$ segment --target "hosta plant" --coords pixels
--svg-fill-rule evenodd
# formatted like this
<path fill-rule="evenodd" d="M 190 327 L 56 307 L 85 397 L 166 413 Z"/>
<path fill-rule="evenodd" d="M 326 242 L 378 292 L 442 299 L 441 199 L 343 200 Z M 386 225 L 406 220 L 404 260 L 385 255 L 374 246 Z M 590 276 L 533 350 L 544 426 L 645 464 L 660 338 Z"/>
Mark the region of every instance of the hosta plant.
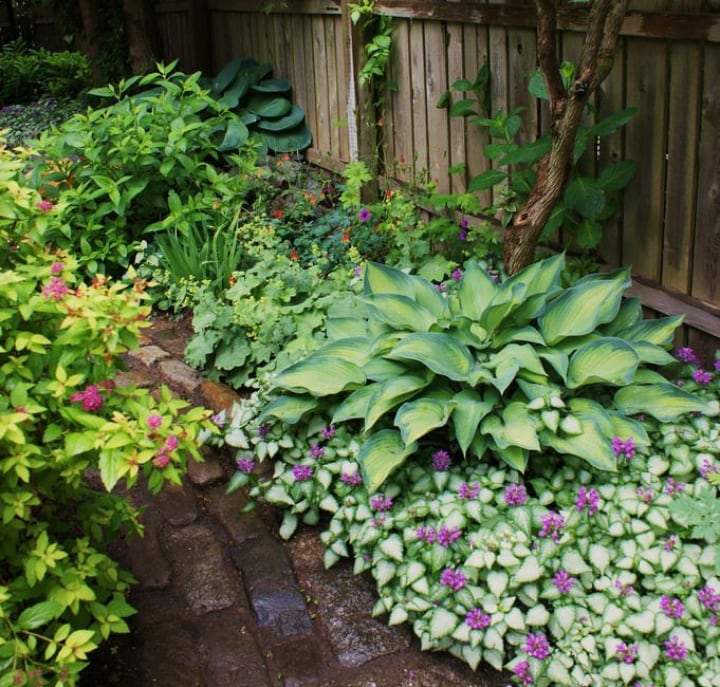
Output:
<path fill-rule="evenodd" d="M 681 318 L 643 319 L 638 299 L 622 299 L 629 282 L 629 270 L 589 275 L 567 289 L 559 284 L 564 259 L 562 254 L 535 264 L 498 284 L 472 260 L 445 291 L 423 278 L 372 262 L 364 269 L 366 318 L 336 316 L 328 320 L 329 343 L 275 377 L 272 384 L 283 392 L 266 406 L 263 417 L 295 422 L 298 403 L 308 411 L 325 410 L 336 425 L 347 421 L 362 429 L 362 444 L 358 458 L 366 485 L 372 493 L 412 456 L 430 446 L 449 446 L 478 462 L 497 455 L 509 467 L 520 472 L 549 453 L 577 457 L 596 469 L 617 471 L 612 442 L 616 435 L 641 447 L 648 444 L 647 432 L 634 416 L 644 413 L 664 422 L 687 412 L 704 410 L 704 401 L 672 384 L 652 368 L 676 362 L 666 349 Z"/>

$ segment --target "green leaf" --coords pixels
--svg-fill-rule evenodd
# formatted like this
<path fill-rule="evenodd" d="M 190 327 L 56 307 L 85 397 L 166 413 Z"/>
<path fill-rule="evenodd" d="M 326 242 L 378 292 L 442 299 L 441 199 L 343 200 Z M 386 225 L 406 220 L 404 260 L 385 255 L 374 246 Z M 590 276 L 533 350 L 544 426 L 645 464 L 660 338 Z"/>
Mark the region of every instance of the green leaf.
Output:
<path fill-rule="evenodd" d="M 601 214 L 605 206 L 605 195 L 603 190 L 599 183 L 593 179 L 588 177 L 577 177 L 569 183 L 564 195 L 564 201 L 566 205 L 574 210 L 583 217 L 592 220 L 597 219 Z"/>
<path fill-rule="evenodd" d="M 378 384 L 368 384 L 370 385 L 360 387 L 347 396 L 341 404 L 336 409 L 332 418 L 332 422 L 337 424 L 352 419 L 362 419 L 366 417 L 368 410 L 371 398 L 380 385 Z"/>
<path fill-rule="evenodd" d="M 455 381 L 466 381 L 472 367 L 474 360 L 472 355 L 466 346 L 456 341 L 452 335 L 439 332 L 415 332 L 404 337 L 386 356 L 391 359 L 412 360 L 420 363 L 434 372 Z"/>
<path fill-rule="evenodd" d="M 270 416 L 289 424 L 296 424 L 307 413 L 315 409 L 318 405 L 318 399 L 308 396 L 281 396 L 270 401 L 263 409 L 258 418 L 258 422 L 261 423 Z"/>
<path fill-rule="evenodd" d="M 449 635 L 453 632 L 460 622 L 458 617 L 453 613 L 439 606 L 433 611 L 430 623 L 430 634 L 431 638 L 436 640 Z"/>
<path fill-rule="evenodd" d="M 295 127 L 302 123 L 305 117 L 304 110 L 299 106 L 294 104 L 290 112 L 285 116 L 275 119 L 262 119 L 257 122 L 257 128 L 266 131 L 284 131 Z"/>
<path fill-rule="evenodd" d="M 246 106 L 249 111 L 261 117 L 275 118 L 287 115 L 292 109 L 292 103 L 284 97 L 277 97 L 269 98 L 266 96 L 257 94 L 249 99 Z"/>
<path fill-rule="evenodd" d="M 487 272 L 478 264 L 478 263 L 470 261 L 466 265 L 458 289 L 461 310 L 460 314 L 473 320 L 479 321 L 482 317 L 485 310 L 498 291 L 498 287 Z"/>
<path fill-rule="evenodd" d="M 455 406 L 452 417 L 456 438 L 463 454 L 465 455 L 477 432 L 481 420 L 492 410 L 497 399 L 497 395 L 487 390 L 483 399 L 475 389 L 466 389 L 457 393 L 453 398 Z"/>
<path fill-rule="evenodd" d="M 401 403 L 420 390 L 428 386 L 434 377 L 433 373 L 427 372 L 423 374 L 408 374 L 388 380 L 382 383 L 373 385 L 373 392 L 368 399 L 365 417 L 365 431 L 369 430 L 384 414 Z"/>
<path fill-rule="evenodd" d="M 398 410 L 394 419 L 394 424 L 400 429 L 403 440 L 406 444 L 413 442 L 435 429 L 445 425 L 454 407 L 449 393 L 446 398 L 436 398 L 426 397 L 404 403 Z"/>
<path fill-rule="evenodd" d="M 468 99 L 464 99 L 456 101 L 450 105 L 450 116 L 457 117 L 465 117 L 471 115 L 476 115 L 478 114 L 475 108 L 477 107 L 477 101 L 473 98 Z"/>
<path fill-rule="evenodd" d="M 623 126 L 638 112 L 639 108 L 635 107 L 631 107 L 613 113 L 588 129 L 588 134 L 594 136 L 605 136 L 613 133 L 619 128 Z"/>
<path fill-rule="evenodd" d="M 612 447 L 605 434 L 601 431 L 596 423 L 590 420 L 586 420 L 581 422 L 581 433 L 576 435 L 561 436 L 552 432 L 546 431 L 541 434 L 541 443 L 556 450 L 560 453 L 574 455 L 584 460 L 598 469 L 613 472 L 617 471 L 617 463 L 612 451 Z"/>
<path fill-rule="evenodd" d="M 275 79 L 267 79 L 255 84 L 251 87 L 252 91 L 260 93 L 288 93 L 291 89 L 291 84 L 287 79 L 281 78 L 277 78 Z"/>
<path fill-rule="evenodd" d="M 469 181 L 467 189 L 468 192 L 479 192 L 490 188 L 504 181 L 508 176 L 506 172 L 499 170 L 490 169 L 474 177 Z"/>
<path fill-rule="evenodd" d="M 492 436 L 498 448 L 503 449 L 513 446 L 531 450 L 539 450 L 540 446 L 537 433 L 536 420 L 527 409 L 524 403 L 518 402 L 510 402 L 502 411 L 500 415 L 493 415 L 486 417 L 481 426 L 481 431 Z"/>
<path fill-rule="evenodd" d="M 595 383 L 607 383 L 618 386 L 631 383 L 641 360 L 632 346 L 619 338 L 611 337 L 605 337 L 591 342 L 582 346 L 571 356 L 568 371 L 568 387 L 572 389 Z"/>
<path fill-rule="evenodd" d="M 239 149 L 247 140 L 249 136 L 249 132 L 247 127 L 240 119 L 236 119 L 229 122 L 223 139 L 217 148 L 221 152 L 234 151 Z"/>
<path fill-rule="evenodd" d="M 236 77 L 241 68 L 246 67 L 246 61 L 242 58 L 235 58 L 223 67 L 223 68 L 218 74 L 213 82 L 211 89 L 214 94 L 217 95 L 221 94 L 224 90 Z"/>
<path fill-rule="evenodd" d="M 604 190 L 613 191 L 621 190 L 627 186 L 634 176 L 637 170 L 637 162 L 632 160 L 622 160 L 603 168 L 598 178 L 598 182 Z"/>
<path fill-rule="evenodd" d="M 64 609 L 63 605 L 54 601 L 45 601 L 33 605 L 25 609 L 17 619 L 15 623 L 16 627 L 22 630 L 33 630 L 38 628 L 59 616 Z"/>
<path fill-rule="evenodd" d="M 373 434 L 361 445 L 358 455 L 358 460 L 365 485 L 370 493 L 375 492 L 386 480 L 391 473 L 402 465 L 408 456 L 415 452 L 417 445 L 413 443 L 406 446 L 398 430 L 386 429 Z"/>
<path fill-rule="evenodd" d="M 630 325 L 621 329 L 617 335 L 627 340 L 633 342 L 640 342 L 652 344 L 666 348 L 672 345 L 677 328 L 681 325 L 684 319 L 682 315 L 665 317 L 649 320 L 637 321 Z"/>
<path fill-rule="evenodd" d="M 72 432 L 67 435 L 65 441 L 65 451 L 67 456 L 75 456 L 94 449 L 96 434 L 92 432 Z"/>
<path fill-rule="evenodd" d="M 415 296 L 415 289 L 412 277 L 399 270 L 380 263 L 367 262 L 364 275 L 364 288 L 366 294 L 375 294 L 380 293 L 401 295 L 413 300 Z"/>
<path fill-rule="evenodd" d="M 268 149 L 281 153 L 287 152 L 288 153 L 300 151 L 309 147 L 312 142 L 312 134 L 306 124 L 301 124 L 294 128 L 278 132 L 260 131 L 259 134 L 260 139 L 264 142 Z"/>
<path fill-rule="evenodd" d="M 623 269 L 607 275 L 592 275 L 588 278 L 579 281 L 572 287 L 567 289 L 549 303 L 545 311 L 539 318 L 540 330 L 548 345 L 553 346 L 566 337 L 588 334 L 601 324 L 611 321 L 619 312 L 623 291 L 630 286 L 629 269 Z"/>
<path fill-rule="evenodd" d="M 438 321 L 434 314 L 407 296 L 391 294 L 375 294 L 366 298 L 365 302 L 369 307 L 374 315 L 387 324 L 397 329 L 410 329 L 414 331 L 426 331 Z"/>
<path fill-rule="evenodd" d="M 601 241 L 603 234 L 602 225 L 593 220 L 584 218 L 577 226 L 570 228 L 574 242 L 581 248 L 586 249 L 592 249 L 597 247 Z"/>
<path fill-rule="evenodd" d="M 331 395 L 355 386 L 363 385 L 367 379 L 361 368 L 351 362 L 315 354 L 312 354 L 305 359 L 283 370 L 272 379 L 271 383 L 272 387 L 280 387 L 297 392 L 306 392 L 319 397 Z"/>
<path fill-rule="evenodd" d="M 668 382 L 649 385 L 631 385 L 617 391 L 614 397 L 614 404 L 617 409 L 627 414 L 635 414 L 646 413 L 663 422 L 669 422 L 686 413 L 693 412 L 707 412 L 708 408 L 707 404 L 698 397 L 683 390 Z"/>

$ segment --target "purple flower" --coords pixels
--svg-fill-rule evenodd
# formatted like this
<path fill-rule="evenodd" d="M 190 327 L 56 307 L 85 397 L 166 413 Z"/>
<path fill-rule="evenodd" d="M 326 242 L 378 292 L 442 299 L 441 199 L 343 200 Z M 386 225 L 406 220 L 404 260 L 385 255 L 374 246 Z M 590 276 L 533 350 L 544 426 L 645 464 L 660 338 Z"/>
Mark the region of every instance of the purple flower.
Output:
<path fill-rule="evenodd" d="M 581 486 L 578 490 L 578 492 L 575 504 L 578 511 L 583 511 L 586 507 L 588 510 L 588 515 L 593 516 L 599 509 L 600 498 L 598 492 L 593 488 L 588 490 L 585 486 Z"/>
<path fill-rule="evenodd" d="M 388 511 L 392 508 L 393 504 L 393 499 L 390 497 L 386 497 L 382 495 L 378 495 L 371 498 L 370 503 L 371 508 L 376 511 Z"/>
<path fill-rule="evenodd" d="M 325 440 L 331 439 L 335 436 L 336 432 L 336 428 L 334 424 L 332 424 L 328 427 L 324 427 L 322 430 L 322 435 Z"/>
<path fill-rule="evenodd" d="M 679 360 L 684 363 L 692 364 L 696 364 L 700 362 L 693 349 L 689 347 L 682 347 L 677 349 L 675 353 L 675 357 Z"/>
<path fill-rule="evenodd" d="M 458 489 L 458 493 L 461 498 L 467 500 L 471 500 L 477 498 L 479 495 L 480 489 L 480 485 L 476 482 L 469 485 L 463 481 Z"/>
<path fill-rule="evenodd" d="M 542 527 L 539 536 L 543 538 L 548 537 L 548 536 L 557 542 L 560 538 L 562 531 L 565 526 L 565 521 L 562 515 L 552 512 L 550 512 L 543 516 L 541 520 Z"/>
<path fill-rule="evenodd" d="M 624 642 L 619 642 L 616 647 L 616 651 L 619 659 L 626 664 L 633 664 L 638 657 L 639 647 L 636 643 L 629 646 Z"/>
<path fill-rule="evenodd" d="M 522 661 L 516 665 L 512 669 L 512 671 L 520 682 L 523 687 L 526 687 L 534 682 L 530 671 L 530 667 L 528 661 Z"/>
<path fill-rule="evenodd" d="M 665 539 L 664 544 L 664 551 L 671 551 L 674 547 L 677 542 L 677 538 L 675 534 L 671 534 Z"/>
<path fill-rule="evenodd" d="M 361 276 L 362 272 L 362 267 L 361 265 L 358 265 L 354 266 L 353 271 L 354 276 L 358 277 Z"/>
<path fill-rule="evenodd" d="M 615 581 L 615 586 L 618 590 L 621 596 L 625 597 L 632 593 L 633 593 L 634 589 L 632 585 L 623 583 L 619 579 Z"/>
<path fill-rule="evenodd" d="M 317 459 L 322 458 L 325 453 L 325 448 L 320 446 L 316 443 L 313 443 L 310 448 L 308 452 L 311 458 Z"/>
<path fill-rule="evenodd" d="M 362 478 L 359 472 L 355 471 L 357 472 L 351 473 L 342 472 L 341 477 L 341 481 L 346 484 L 355 485 L 362 483 Z"/>
<path fill-rule="evenodd" d="M 550 646 L 546 636 L 544 633 L 530 633 L 526 639 L 523 651 L 533 657 L 541 660 L 547 658 L 550 654 Z"/>
<path fill-rule="evenodd" d="M 707 479 L 710 474 L 720 472 L 720 467 L 712 463 L 710 459 L 705 458 L 702 465 L 700 466 L 699 471 L 700 475 L 704 478 Z"/>
<path fill-rule="evenodd" d="M 300 464 L 297 464 L 293 466 L 292 470 L 295 481 L 298 482 L 306 481 L 312 478 L 313 474 L 313 470 L 312 466 Z"/>
<path fill-rule="evenodd" d="M 665 652 L 665 656 L 672 661 L 682 661 L 687 657 L 688 651 L 683 642 L 679 639 L 677 635 L 672 635 L 671 639 L 664 642 Z"/>
<path fill-rule="evenodd" d="M 673 598 L 667 595 L 663 595 L 660 602 L 661 609 L 667 617 L 675 618 L 678 619 L 682 617 L 685 611 L 685 608 L 682 602 L 677 598 Z"/>
<path fill-rule="evenodd" d="M 451 273 L 451 276 L 454 281 L 458 282 L 461 280 L 463 273 L 462 269 L 458 267 Z"/>
<path fill-rule="evenodd" d="M 261 440 L 267 437 L 273 427 L 267 423 L 259 426 L 258 429 L 258 436 Z"/>
<path fill-rule="evenodd" d="M 612 445 L 614 456 L 617 457 L 623 456 L 628 460 L 634 456 L 636 452 L 636 448 L 632 437 L 630 437 L 624 441 L 618 436 L 617 436 L 612 439 Z"/>
<path fill-rule="evenodd" d="M 163 453 L 159 453 L 153 458 L 152 462 L 154 466 L 163 469 L 169 464 L 170 460 L 170 456 Z"/>
<path fill-rule="evenodd" d="M 466 624 L 470 626 L 473 629 L 477 630 L 484 629 L 490 626 L 491 622 L 491 617 L 483 612 L 482 609 L 474 608 L 467 612 L 465 619 Z"/>
<path fill-rule="evenodd" d="M 44 286 L 40 294 L 45 298 L 58 301 L 63 299 L 71 290 L 67 285 L 65 281 L 62 277 L 51 277 L 50 281 Z"/>
<path fill-rule="evenodd" d="M 713 369 L 716 371 L 720 370 L 720 360 L 715 360 L 713 364 Z"/>
<path fill-rule="evenodd" d="M 446 287 L 445 283 L 442 282 L 435 285 L 437 290 L 442 293 L 443 292 L 445 292 L 447 287 Z"/>
<path fill-rule="evenodd" d="M 432 543 L 436 541 L 437 535 L 435 528 L 433 527 L 420 526 L 416 530 L 416 536 L 422 541 L 428 543 Z"/>
<path fill-rule="evenodd" d="M 445 548 L 447 548 L 459 538 L 463 535 L 460 529 L 456 527 L 449 528 L 445 525 L 442 525 L 440 529 L 437 533 L 437 540 L 439 544 Z"/>
<path fill-rule="evenodd" d="M 720 594 L 716 593 L 714 588 L 707 583 L 702 589 L 698 591 L 697 595 L 700 602 L 706 609 L 713 611 L 720 611 Z"/>
<path fill-rule="evenodd" d="M 104 400 L 96 385 L 88 385 L 83 392 L 77 392 L 70 397 L 70 403 L 82 403 L 82 409 L 87 412 L 98 412 L 103 406 Z"/>
<path fill-rule="evenodd" d="M 524 485 L 520 484 L 509 484 L 504 493 L 503 498 L 506 504 L 510 506 L 517 506 L 525 504 L 527 500 L 527 493 Z"/>
<path fill-rule="evenodd" d="M 217 426 L 218 428 L 222 428 L 225 424 L 226 421 L 224 413 L 214 413 L 210 418 L 211 422 Z"/>
<path fill-rule="evenodd" d="M 441 584 L 451 587 L 454 591 L 458 591 L 464 587 L 467 583 L 467 578 L 459 571 L 454 570 L 450 568 L 446 568 L 441 574 L 440 580 Z"/>
<path fill-rule="evenodd" d="M 668 478 L 665 485 L 664 490 L 665 493 L 671 496 L 683 491 L 687 485 L 681 482 L 677 482 L 672 478 Z"/>
<path fill-rule="evenodd" d="M 255 467 L 255 461 L 251 458 L 246 457 L 237 459 L 236 463 L 238 471 L 247 474 L 251 473 Z"/>
<path fill-rule="evenodd" d="M 461 241 L 466 241 L 467 239 L 468 234 L 466 229 L 461 229 L 458 233 L 458 239 Z"/>
<path fill-rule="evenodd" d="M 450 454 L 446 451 L 441 449 L 436 452 L 432 455 L 432 469 L 436 471 L 446 471 L 449 469 L 451 462 L 451 458 Z"/>
<path fill-rule="evenodd" d="M 654 491 L 650 488 L 637 487 L 636 492 L 642 501 L 647 505 L 651 504 L 654 498 Z"/>
<path fill-rule="evenodd" d="M 694 370 L 692 375 L 695 382 L 701 385 L 705 386 L 711 383 L 712 379 L 712 373 L 699 368 Z"/>
<path fill-rule="evenodd" d="M 556 573 L 553 579 L 553 583 L 561 593 L 565 594 L 570 592 L 577 578 L 571 577 L 565 570 L 561 569 L 556 572 Z"/>
<path fill-rule="evenodd" d="M 365 222 L 369 220 L 371 216 L 371 214 L 370 210 L 366 208 L 362 208 L 359 214 L 359 219 L 361 222 Z"/>
<path fill-rule="evenodd" d="M 147 424 L 150 429 L 153 430 L 159 429 L 163 425 L 163 420 L 162 416 L 155 414 L 151 414 L 147 419 Z"/>

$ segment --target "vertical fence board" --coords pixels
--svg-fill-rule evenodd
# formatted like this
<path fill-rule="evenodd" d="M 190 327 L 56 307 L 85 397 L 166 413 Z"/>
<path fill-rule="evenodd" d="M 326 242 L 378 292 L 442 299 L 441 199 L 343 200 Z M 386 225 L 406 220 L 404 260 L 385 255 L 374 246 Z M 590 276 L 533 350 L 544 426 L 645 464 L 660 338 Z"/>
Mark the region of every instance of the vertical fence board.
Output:
<path fill-rule="evenodd" d="M 312 36 L 312 55 L 315 78 L 315 92 L 317 132 L 317 147 L 321 153 L 328 153 L 331 149 L 330 124 L 328 96 L 328 82 L 327 57 L 324 20 L 322 16 L 314 16 L 310 21 Z"/>
<path fill-rule="evenodd" d="M 695 240 L 695 256 L 691 295 L 718 304 L 720 300 L 720 92 L 720 82 L 717 77 L 720 72 L 720 45 L 707 45 L 705 53 L 705 71 L 701 128 L 700 149 L 703 153 L 699 168 L 697 206 L 697 222 Z"/>
<path fill-rule="evenodd" d="M 440 193 L 448 193 L 450 189 L 448 170 L 449 166 L 449 131 L 447 111 L 436 107 L 438 101 L 447 88 L 447 57 L 444 24 L 440 22 L 425 22 L 425 49 L 426 61 L 425 66 L 426 82 L 428 142 L 428 158 L 430 179 L 434 181 Z"/>
<path fill-rule="evenodd" d="M 336 159 L 340 157 L 340 131 L 338 126 L 339 114 L 338 91 L 338 65 L 342 65 L 337 58 L 335 50 L 336 43 L 335 34 L 335 26 L 337 22 L 335 17 L 329 16 L 323 18 L 324 27 L 327 74 L 328 114 L 328 125 L 330 137 L 329 153 Z"/>
<path fill-rule="evenodd" d="M 528 89 L 529 79 L 535 71 L 537 62 L 536 52 L 536 38 L 534 30 L 509 30 L 507 38 L 508 54 L 509 109 L 523 107 L 522 115 L 523 125 L 516 136 L 516 142 L 522 144 L 536 139 L 538 132 L 538 110 L 536 99 L 529 94 Z"/>
<path fill-rule="evenodd" d="M 306 98 L 304 107 L 313 132 L 313 148 L 317 151 L 322 150 L 321 139 L 324 133 L 320 129 L 319 115 L 317 102 L 317 92 L 315 78 L 315 70 L 313 50 L 314 39 L 312 21 L 312 16 L 302 16 L 301 21 L 304 39 L 300 41 L 300 49 L 304 66 L 305 88 Z"/>
<path fill-rule="evenodd" d="M 658 281 L 660 276 L 663 223 L 663 196 L 665 165 L 665 96 L 667 91 L 666 66 L 667 50 L 663 41 L 637 40 L 628 45 L 627 58 L 627 105 L 640 107 L 639 114 L 628 124 L 626 140 L 626 158 L 642 161 L 645 170 L 634 181 L 632 193 L 626 195 L 624 212 L 622 261 L 633 266 L 635 273 L 653 281 Z"/>
<path fill-rule="evenodd" d="M 409 182 L 413 180 L 413 170 L 414 146 L 413 142 L 414 94 L 412 83 L 410 48 L 410 23 L 406 20 L 397 20 L 393 35 L 393 43 L 395 50 L 392 56 L 392 73 L 397 86 L 397 91 L 391 96 L 392 104 L 392 131 L 387 131 L 388 137 L 392 138 L 392 146 L 393 156 L 388 167 L 399 180 Z"/>
<path fill-rule="evenodd" d="M 671 46 L 670 65 L 668 128 L 668 149 L 665 203 L 665 226 L 663 252 L 662 284 L 667 288 L 687 294 L 691 281 L 691 258 L 694 234 L 694 203 L 696 188 L 696 172 L 698 149 L 698 135 L 699 107 L 702 49 L 698 44 L 676 42 Z"/>
<path fill-rule="evenodd" d="M 334 124 L 338 130 L 339 140 L 338 156 L 341 161 L 346 162 L 350 160 L 350 148 L 349 144 L 347 107 L 348 103 L 348 87 L 346 75 L 347 69 L 345 61 L 347 59 L 344 40 L 343 16 L 334 18 L 334 32 L 335 38 L 334 53 L 338 66 L 336 73 L 336 77 L 338 100 L 337 120 Z"/>
<path fill-rule="evenodd" d="M 447 49 L 447 89 L 458 79 L 464 77 L 464 63 L 463 26 L 459 23 L 452 22 L 447 24 L 446 33 L 448 42 Z M 450 117 L 449 124 L 450 143 L 449 148 L 449 162 L 450 166 L 461 164 L 466 162 L 467 155 L 465 125 L 465 119 L 458 117 Z M 450 186 L 453 193 L 463 193 L 466 189 L 466 174 L 456 173 L 450 178 Z M 453 97 L 457 97 L 457 92 L 453 91 Z M 449 117 L 449 110 L 442 110 L 446 112 Z"/>
<path fill-rule="evenodd" d="M 427 124 L 427 98 L 425 84 L 425 49 L 423 23 L 414 21 L 410 25 L 410 44 L 409 48 L 411 72 L 413 140 L 416 144 L 412 152 L 412 158 L 407 162 L 412 163 L 412 179 L 416 182 L 429 173 L 428 147 L 419 142 L 426 142 L 429 138 Z"/>

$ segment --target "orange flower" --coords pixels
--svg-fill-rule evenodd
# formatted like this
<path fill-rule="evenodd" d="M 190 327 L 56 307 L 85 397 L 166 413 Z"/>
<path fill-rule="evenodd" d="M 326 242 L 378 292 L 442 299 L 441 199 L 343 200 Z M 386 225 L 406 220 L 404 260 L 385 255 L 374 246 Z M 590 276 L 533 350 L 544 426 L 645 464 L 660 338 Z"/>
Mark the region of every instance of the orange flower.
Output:
<path fill-rule="evenodd" d="M 296 250 L 294 249 L 292 249 L 290 255 L 290 259 L 294 261 L 297 261 L 298 259 L 298 255 Z"/>
<path fill-rule="evenodd" d="M 342 235 L 341 240 L 346 243 L 350 241 L 350 236 L 348 232 L 344 232 Z"/>
<path fill-rule="evenodd" d="M 279 219 L 283 217 L 284 215 L 283 211 L 280 209 L 276 209 L 271 212 L 272 217 Z"/>

